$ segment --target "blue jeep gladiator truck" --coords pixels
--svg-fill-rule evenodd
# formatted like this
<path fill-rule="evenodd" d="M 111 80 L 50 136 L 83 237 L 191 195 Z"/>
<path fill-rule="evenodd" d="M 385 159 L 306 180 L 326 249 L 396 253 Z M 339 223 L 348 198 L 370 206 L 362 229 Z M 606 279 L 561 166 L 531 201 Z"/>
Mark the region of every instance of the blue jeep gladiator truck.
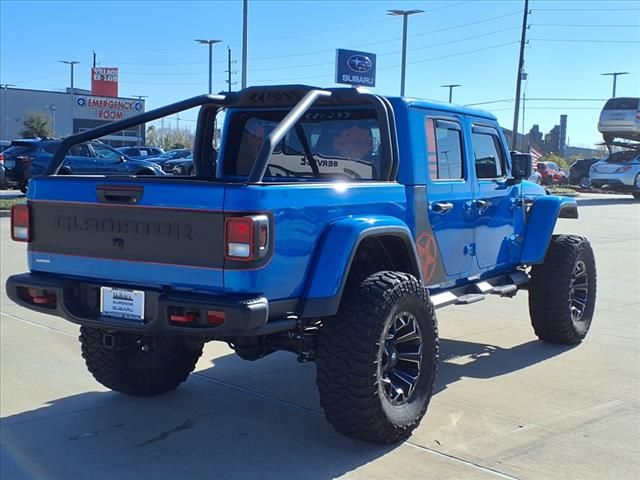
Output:
<path fill-rule="evenodd" d="M 386 97 L 349 88 L 324 89 L 302 86 L 251 87 L 236 93 L 200 96 L 65 138 L 44 176 L 31 179 L 26 203 L 12 209 L 12 239 L 27 242 L 29 272 L 9 277 L 6 287 L 11 300 L 29 309 L 58 316 L 80 325 L 81 351 L 90 372 L 104 386 L 129 395 L 154 396 L 176 388 L 194 368 L 206 341 L 226 341 L 242 358 L 253 361 L 280 349 L 296 353 L 300 361 L 316 361 L 320 400 L 328 421 L 342 434 L 383 444 L 404 439 L 417 427 L 428 406 L 436 376 L 439 345 L 435 310 L 444 306 L 473 303 L 491 295 L 509 297 L 528 289 L 530 318 L 536 334 L 543 342 L 578 344 L 587 334 L 595 308 L 596 274 L 593 252 L 586 238 L 552 234 L 558 217 L 578 218 L 575 200 L 548 195 L 544 189 L 526 180 L 532 171 L 529 156 L 510 153 L 495 117 L 482 111 L 408 98 Z M 193 107 L 199 107 L 194 153 L 194 176 L 56 176 L 71 146 Z M 213 148 L 216 121 L 223 121 L 221 146 Z"/>

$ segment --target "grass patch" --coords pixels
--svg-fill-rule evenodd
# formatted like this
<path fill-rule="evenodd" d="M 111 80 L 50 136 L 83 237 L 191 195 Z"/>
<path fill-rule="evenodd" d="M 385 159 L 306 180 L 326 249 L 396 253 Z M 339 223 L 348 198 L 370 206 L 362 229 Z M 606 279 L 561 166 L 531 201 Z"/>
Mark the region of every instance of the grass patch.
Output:
<path fill-rule="evenodd" d="M 547 189 L 552 195 L 567 196 L 571 197 L 574 196 L 579 196 L 579 193 L 576 192 L 575 189 L 571 188 L 554 186 L 555 187 L 547 187 Z"/>
<path fill-rule="evenodd" d="M 0 210 L 8 210 L 10 209 L 12 205 L 20 203 L 26 203 L 25 198 L 23 197 L 17 197 L 19 198 L 4 199 L 0 199 Z"/>

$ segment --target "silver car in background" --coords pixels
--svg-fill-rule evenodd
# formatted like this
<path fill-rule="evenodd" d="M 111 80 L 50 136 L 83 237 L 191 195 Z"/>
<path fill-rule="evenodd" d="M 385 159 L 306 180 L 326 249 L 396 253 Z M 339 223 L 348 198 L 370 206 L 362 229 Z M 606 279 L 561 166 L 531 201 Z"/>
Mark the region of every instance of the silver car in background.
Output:
<path fill-rule="evenodd" d="M 598 129 L 603 135 L 605 142 L 613 141 L 614 138 L 620 138 L 634 140 L 640 140 L 640 98 L 634 97 L 616 97 L 607 101 L 601 113 L 598 125 Z"/>
<path fill-rule="evenodd" d="M 636 150 L 626 150 L 613 153 L 607 158 L 597 162 L 591 166 L 589 174 L 592 186 L 596 188 L 605 188 L 612 190 L 632 193 L 635 198 L 640 199 L 640 149 Z"/>

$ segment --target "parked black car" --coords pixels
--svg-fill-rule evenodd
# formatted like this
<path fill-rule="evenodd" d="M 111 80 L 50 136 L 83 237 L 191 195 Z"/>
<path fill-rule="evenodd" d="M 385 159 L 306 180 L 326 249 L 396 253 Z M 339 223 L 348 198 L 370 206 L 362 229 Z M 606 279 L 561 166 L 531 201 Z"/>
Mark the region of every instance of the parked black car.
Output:
<path fill-rule="evenodd" d="M 156 147 L 144 146 L 138 146 L 134 147 L 121 147 L 116 149 L 125 155 L 130 158 L 135 159 L 148 159 L 157 157 L 163 154 L 164 150 L 160 148 Z"/>
<path fill-rule="evenodd" d="M 75 145 L 71 149 L 58 173 L 60 174 L 94 175 L 98 174 L 109 175 L 163 175 L 162 169 L 157 165 L 148 161 L 132 159 L 108 145 L 97 142 L 92 142 Z M 29 178 L 43 174 L 61 142 L 60 140 L 37 140 L 26 139 L 13 141 L 10 148 L 3 152 L 7 183 L 18 187 L 25 192 Z"/>
<path fill-rule="evenodd" d="M 182 158 L 178 158 L 170 160 L 165 161 L 161 166 L 164 172 L 175 175 L 190 175 L 190 176 L 195 174 L 193 164 L 193 156 L 191 153 L 189 156 Z"/>
<path fill-rule="evenodd" d="M 591 165 L 599 161 L 601 159 L 593 158 L 586 159 L 581 159 L 571 164 L 570 168 L 569 179 L 569 183 L 576 185 L 578 185 L 583 188 L 588 188 L 590 185 L 589 172 Z"/>
<path fill-rule="evenodd" d="M 174 160 L 182 160 L 192 155 L 192 151 L 189 149 L 173 149 L 175 150 L 170 150 L 156 157 L 153 157 L 152 161 L 157 164 L 161 166 L 165 172 L 167 171 L 164 167 L 164 163 Z"/>

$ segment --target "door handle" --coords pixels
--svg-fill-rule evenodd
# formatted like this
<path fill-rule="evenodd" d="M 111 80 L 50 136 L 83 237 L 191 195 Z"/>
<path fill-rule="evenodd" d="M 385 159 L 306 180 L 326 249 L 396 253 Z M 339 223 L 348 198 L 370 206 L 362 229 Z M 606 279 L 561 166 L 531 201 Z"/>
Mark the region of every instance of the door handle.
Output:
<path fill-rule="evenodd" d="M 476 200 L 475 203 L 476 208 L 477 208 L 480 210 L 484 210 L 490 207 L 491 206 L 491 202 L 487 200 Z"/>
<path fill-rule="evenodd" d="M 454 206 L 453 203 L 449 202 L 434 202 L 436 203 L 432 203 L 431 207 L 434 212 L 441 214 L 447 213 L 448 211 L 452 210 Z"/>

